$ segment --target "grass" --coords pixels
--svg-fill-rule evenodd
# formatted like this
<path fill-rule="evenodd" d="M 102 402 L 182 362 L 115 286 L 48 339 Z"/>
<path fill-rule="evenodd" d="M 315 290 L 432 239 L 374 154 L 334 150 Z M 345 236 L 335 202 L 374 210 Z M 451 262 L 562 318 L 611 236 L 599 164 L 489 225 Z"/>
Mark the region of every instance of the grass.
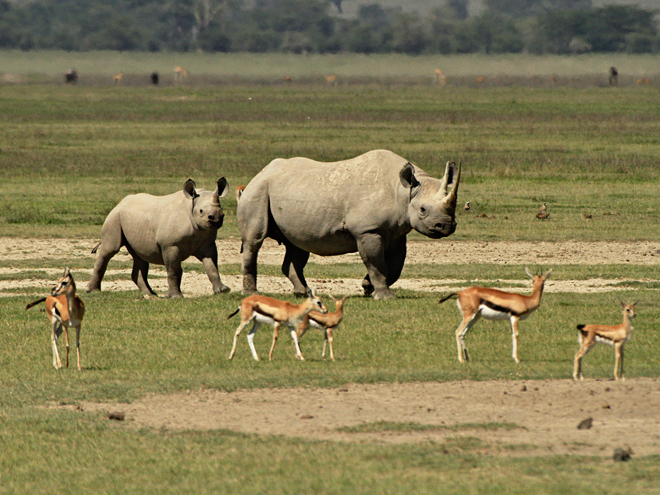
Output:
<path fill-rule="evenodd" d="M 509 59 L 525 82 L 471 87 L 467 78 L 478 72 L 497 74 L 498 59 L 372 58 L 273 58 L 263 76 L 257 75 L 256 58 L 241 61 L 202 54 L 184 55 L 192 75 L 216 71 L 185 87 L 111 86 L 102 79 L 117 66 L 127 74 L 145 66 L 166 72 L 184 56 L 160 54 L 157 59 L 135 54 L 0 53 L 3 71 L 31 75 L 30 84 L 0 86 L 0 235 L 26 239 L 48 237 L 97 239 L 105 216 L 123 196 L 141 191 L 164 195 L 180 188 L 188 176 L 207 189 L 223 174 L 232 185 L 244 184 L 274 157 L 304 155 L 321 160 L 340 160 L 374 148 L 389 148 L 438 176 L 448 159 L 461 159 L 465 168 L 458 200 L 472 202 L 471 216 L 459 214 L 457 232 L 445 241 L 658 241 L 659 132 L 657 88 L 587 86 L 582 78 L 612 64 L 599 58 L 553 59 L 545 75 L 563 66 L 584 64 L 580 84 L 534 85 L 529 74 L 540 73 L 527 57 Z M 653 330 L 660 316 L 657 304 L 658 265 L 554 265 L 552 259 L 540 259 L 532 269 L 553 267 L 556 280 L 614 279 L 626 289 L 616 294 L 546 294 L 539 312 L 521 324 L 520 366 L 510 360 L 510 334 L 504 322 L 480 322 L 466 338 L 473 362 L 462 367 L 457 361 L 453 333 L 460 319 L 453 304 L 437 305 L 437 295 L 399 290 L 397 301 L 348 300 L 345 321 L 335 335 L 336 363 L 321 361 L 321 333 L 311 332 L 302 340 L 307 362 L 295 362 L 287 335 L 280 339 L 273 362 L 253 362 L 243 336 L 233 362 L 226 360 L 237 321 L 225 319 L 239 304 L 240 294 L 173 300 L 144 300 L 135 292 L 89 294 L 82 334 L 83 372 L 52 369 L 47 319 L 38 309 L 22 309 L 44 291 L 30 286 L 14 296 L 0 298 L 0 443 L 0 493 L 228 492 L 423 493 L 502 493 L 590 493 L 657 492 L 658 456 L 636 456 L 634 463 L 614 464 L 601 458 L 562 456 L 526 457 L 523 446 L 511 446 L 519 455 L 513 458 L 488 450 L 476 427 L 470 437 L 437 443 L 402 445 L 321 442 L 220 432 L 134 430 L 96 415 L 51 409 L 50 404 L 78 404 L 83 401 L 133 401 L 147 394 L 188 390 L 310 386 L 337 387 L 347 383 L 404 382 L 420 380 L 560 379 L 570 377 L 577 322 L 619 322 L 618 297 L 642 299 L 633 338 L 627 345 L 627 376 L 659 376 L 660 340 Z M 516 288 L 526 278 L 521 266 L 491 263 L 450 265 L 406 265 L 404 278 L 441 278 Z M 49 280 L 48 268 L 91 268 L 87 260 L 46 259 L 0 260 L 0 267 L 28 270 L 1 276 Z M 585 364 L 586 377 L 609 379 L 612 365 L 611 348 L 594 348 Z M 358 265 L 311 265 L 307 277 L 362 278 L 365 269 Z M 453 83 L 439 89 L 423 78 L 442 62 L 457 62 Z M 58 75 L 72 64 L 97 78 L 74 87 L 63 87 Z M 227 216 L 219 237 L 237 237 L 234 200 L 231 194 L 222 202 Z M 335 88 L 323 86 L 320 76 L 330 69 L 351 79 Z M 275 79 L 282 73 L 292 72 L 294 63 L 304 79 L 288 87 Z M 262 330 L 256 337 L 257 351 L 266 356 L 271 332 Z M 541 223 L 532 217 L 543 200 L 548 204 L 552 219 Z M 651 71 L 643 58 L 630 57 L 617 63 L 641 64 L 639 71 Z M 221 274 L 237 274 L 238 265 L 221 265 Z M 371 426 L 415 430 L 419 424 Z M 260 274 L 279 274 L 278 267 L 260 267 Z M 131 263 L 119 258 L 111 268 L 129 268 Z M 201 263 L 186 263 L 186 270 L 202 271 Z"/>

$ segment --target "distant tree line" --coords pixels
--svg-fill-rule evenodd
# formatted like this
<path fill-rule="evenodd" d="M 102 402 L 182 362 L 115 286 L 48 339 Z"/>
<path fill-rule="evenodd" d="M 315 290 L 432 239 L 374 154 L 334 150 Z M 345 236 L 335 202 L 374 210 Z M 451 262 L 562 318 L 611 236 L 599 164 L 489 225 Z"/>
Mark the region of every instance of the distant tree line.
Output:
<path fill-rule="evenodd" d="M 660 51 L 660 37 L 654 17 L 656 12 L 629 5 L 593 8 L 590 0 L 486 0 L 486 10 L 478 16 L 468 16 L 468 0 L 446 0 L 428 14 L 410 13 L 398 8 L 384 8 L 377 3 L 361 6 L 355 19 L 340 16 L 343 0 L 47 0 L 17 1 L 0 0 L 0 48 L 30 50 L 35 49 L 149 51 L 269 52 L 320 53 L 354 52 L 359 53 L 452 54 L 457 53 L 514 53 L 561 54 L 598 52 L 656 53 Z"/>

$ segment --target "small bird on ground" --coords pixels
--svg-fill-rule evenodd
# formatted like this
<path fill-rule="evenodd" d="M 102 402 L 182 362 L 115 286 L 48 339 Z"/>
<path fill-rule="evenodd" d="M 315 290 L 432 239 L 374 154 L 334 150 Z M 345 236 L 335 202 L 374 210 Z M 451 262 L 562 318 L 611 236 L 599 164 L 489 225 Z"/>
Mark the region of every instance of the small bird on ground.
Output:
<path fill-rule="evenodd" d="M 464 206 L 464 210 L 467 212 L 469 212 L 471 208 L 470 205 L 470 203 L 471 202 L 467 201 Z"/>
<path fill-rule="evenodd" d="M 549 214 L 547 210 L 547 206 L 545 202 L 544 201 L 536 216 L 537 219 L 545 220 L 545 219 L 549 218 Z"/>

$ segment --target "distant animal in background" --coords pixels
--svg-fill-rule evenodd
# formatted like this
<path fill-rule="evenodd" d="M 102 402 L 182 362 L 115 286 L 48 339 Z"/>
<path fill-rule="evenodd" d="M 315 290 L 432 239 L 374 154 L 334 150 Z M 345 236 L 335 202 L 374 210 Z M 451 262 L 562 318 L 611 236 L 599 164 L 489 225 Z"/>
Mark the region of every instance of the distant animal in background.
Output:
<path fill-rule="evenodd" d="M 452 297 L 458 296 L 457 305 L 462 315 L 462 320 L 455 333 L 458 352 L 458 358 L 459 362 L 469 361 L 468 353 L 465 342 L 465 337 L 470 328 L 482 317 L 488 320 L 510 320 L 512 335 L 512 356 L 517 364 L 519 361 L 517 352 L 518 344 L 518 322 L 527 318 L 540 306 L 545 281 L 550 277 L 552 270 L 550 270 L 543 275 L 533 275 L 526 266 L 525 270 L 527 274 L 533 281 L 533 287 L 532 294 L 528 296 L 519 294 L 506 292 L 495 289 L 480 287 L 471 287 L 458 293 L 452 293 L 441 299 L 438 303 L 442 303 Z"/>
<path fill-rule="evenodd" d="M 575 356 L 573 375 L 574 380 L 583 380 L 581 368 L 582 358 L 596 343 L 601 342 L 614 346 L 615 353 L 614 380 L 623 379 L 624 346 L 631 336 L 633 330 L 632 319 L 636 317 L 635 306 L 639 301 L 629 304 L 621 303 L 623 315 L 623 322 L 618 325 L 577 325 L 578 333 L 578 339 L 580 346 Z"/>
<path fill-rule="evenodd" d="M 180 66 L 176 66 L 174 71 L 175 75 L 174 78 L 175 82 L 184 82 L 188 77 L 188 73 L 185 69 Z"/>
<path fill-rule="evenodd" d="M 485 82 L 486 78 L 485 76 L 480 76 L 476 78 L 476 80 L 477 84 L 481 85 L 482 84 Z"/>
<path fill-rule="evenodd" d="M 549 218 L 549 213 L 547 210 L 547 206 L 545 202 L 544 201 L 542 205 L 539 210 L 540 211 L 536 214 L 536 218 L 539 219 L 544 220 Z"/>
<path fill-rule="evenodd" d="M 152 72 L 150 76 L 151 83 L 154 85 L 158 85 L 159 83 L 159 74 L 156 72 Z"/>
<path fill-rule="evenodd" d="M 246 186 L 244 185 L 238 185 L 236 189 L 236 198 L 237 202 L 239 201 L 242 194 Z"/>
<path fill-rule="evenodd" d="M 434 82 L 442 86 L 446 85 L 446 78 L 440 69 L 436 69 L 434 72 Z"/>
<path fill-rule="evenodd" d="M 116 85 L 120 83 L 123 77 L 123 72 L 119 72 L 121 73 L 118 73 L 113 76 L 114 84 Z"/>
<path fill-rule="evenodd" d="M 283 78 L 283 81 L 287 83 L 291 83 L 292 82 L 292 78 L 291 76 L 287 76 Z"/>
<path fill-rule="evenodd" d="M 325 78 L 327 83 L 332 86 L 335 86 L 337 82 L 337 77 L 334 75 L 329 75 Z"/>
<path fill-rule="evenodd" d="M 619 73 L 617 69 L 614 66 L 610 67 L 609 76 L 609 84 L 612 86 L 617 86 L 618 84 L 618 77 Z"/>
<path fill-rule="evenodd" d="M 57 346 L 57 341 L 62 332 L 64 332 L 66 348 L 66 367 L 69 367 L 69 351 L 68 328 L 76 328 L 76 341 L 77 363 L 78 370 L 81 370 L 80 345 L 80 336 L 81 324 L 85 311 L 84 303 L 76 294 L 76 286 L 69 268 L 67 267 L 48 297 L 34 301 L 26 306 L 26 310 L 42 302 L 46 301 L 46 312 L 52 327 L 52 338 L 53 364 L 56 369 L 60 369 L 62 365 Z"/>
<path fill-rule="evenodd" d="M 349 296 L 345 296 L 341 299 L 337 299 L 330 294 L 329 296 L 335 303 L 335 312 L 328 312 L 324 314 L 317 311 L 312 311 L 305 317 L 298 327 L 297 335 L 299 340 L 306 333 L 310 326 L 324 331 L 324 343 L 322 353 L 322 358 L 325 358 L 326 352 L 326 345 L 329 345 L 331 361 L 334 361 L 333 342 L 333 332 L 339 325 L 343 318 L 343 305 L 345 301 Z"/>
<path fill-rule="evenodd" d="M 464 210 L 465 212 L 469 212 L 471 209 L 470 203 L 471 202 L 467 201 L 464 206 Z"/>
<path fill-rule="evenodd" d="M 637 79 L 637 85 L 639 86 L 646 85 L 650 85 L 651 83 L 651 82 L 650 78 L 639 78 L 641 79 Z"/>
<path fill-rule="evenodd" d="M 78 75 L 76 70 L 73 69 L 65 73 L 65 83 L 70 84 L 77 84 L 78 80 Z"/>

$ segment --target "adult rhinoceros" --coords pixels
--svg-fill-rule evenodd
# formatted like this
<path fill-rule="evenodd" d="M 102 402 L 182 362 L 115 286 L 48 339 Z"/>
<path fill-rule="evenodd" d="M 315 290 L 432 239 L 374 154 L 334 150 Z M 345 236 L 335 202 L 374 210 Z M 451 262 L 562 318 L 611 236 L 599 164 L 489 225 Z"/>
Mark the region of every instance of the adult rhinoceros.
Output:
<path fill-rule="evenodd" d="M 217 267 L 217 248 L 215 242 L 218 229 L 222 226 L 224 215 L 219 199 L 227 194 L 228 188 L 226 178 L 218 179 L 215 191 L 196 190 L 194 181 L 189 179 L 183 186 L 183 190 L 166 196 L 155 196 L 145 193 L 127 196 L 111 211 L 104 223 L 98 249 L 98 255 L 91 280 L 87 286 L 87 292 L 99 289 L 109 261 L 124 245 L 133 258 L 132 279 L 146 296 L 156 295 L 147 282 L 149 263 L 165 265 L 168 277 L 168 297 L 182 297 L 180 289 L 182 273 L 181 262 L 193 255 L 203 263 L 215 293 L 228 292 L 229 288 L 222 284 Z"/>
<path fill-rule="evenodd" d="M 245 189 L 238 204 L 237 219 L 243 245 L 243 291 L 247 294 L 256 292 L 257 256 L 264 239 L 270 237 L 284 244 L 286 249 L 282 270 L 293 284 L 295 293 L 305 293 L 307 286 L 303 273 L 310 252 L 324 257 L 358 251 L 368 271 L 362 285 L 366 294 L 378 299 L 394 298 L 394 294 L 389 288 L 400 276 L 406 256 L 406 235 L 413 229 L 431 238 L 450 236 L 455 230 L 455 210 L 460 172 L 453 163 L 448 163 L 442 180 L 436 179 L 398 155 L 386 150 L 375 150 L 349 160 L 330 163 L 322 163 L 305 158 L 275 159 L 256 176 Z"/>

